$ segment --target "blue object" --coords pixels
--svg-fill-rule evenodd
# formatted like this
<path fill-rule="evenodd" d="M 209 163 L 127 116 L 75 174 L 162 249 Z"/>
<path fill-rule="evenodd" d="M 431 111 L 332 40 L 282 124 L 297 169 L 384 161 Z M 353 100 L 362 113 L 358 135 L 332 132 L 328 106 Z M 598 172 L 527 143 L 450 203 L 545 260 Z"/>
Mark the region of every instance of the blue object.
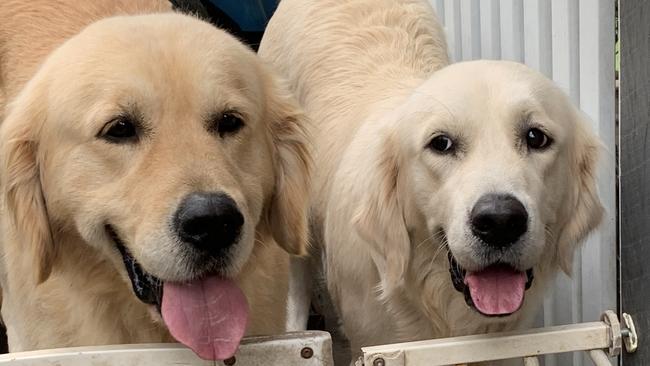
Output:
<path fill-rule="evenodd" d="M 206 4 L 207 2 L 218 8 L 237 24 L 242 31 L 247 32 L 263 32 L 270 18 L 277 7 L 278 0 L 204 0 Z"/>

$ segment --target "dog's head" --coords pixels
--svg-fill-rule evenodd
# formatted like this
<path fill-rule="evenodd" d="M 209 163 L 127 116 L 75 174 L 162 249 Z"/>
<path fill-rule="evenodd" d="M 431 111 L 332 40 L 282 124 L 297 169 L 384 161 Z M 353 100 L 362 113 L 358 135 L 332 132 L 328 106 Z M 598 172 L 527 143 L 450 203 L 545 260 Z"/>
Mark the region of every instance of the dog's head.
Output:
<path fill-rule="evenodd" d="M 173 309 L 166 314 L 165 302 L 180 290 L 185 300 L 210 289 L 239 298 L 228 300 L 243 308 L 241 293 L 230 283 L 248 261 L 257 243 L 275 241 L 291 254 L 303 254 L 306 249 L 306 216 L 309 162 L 303 116 L 290 94 L 253 53 L 229 35 L 195 18 L 174 14 L 108 18 L 93 24 L 54 51 L 12 104 L 3 125 L 1 138 L 3 195 L 16 232 L 16 241 L 32 259 L 37 282 L 45 281 L 66 249 L 58 246 L 62 236 L 76 236 L 110 260 L 126 280 L 128 273 L 134 291 L 142 301 L 162 308 L 163 317 L 173 322 Z"/>
<path fill-rule="evenodd" d="M 363 203 L 357 224 L 365 236 L 391 238 L 384 250 L 388 265 L 385 275 L 396 281 L 406 276 L 411 269 L 416 283 L 427 283 L 426 275 L 441 277 L 446 271 L 447 282 L 463 294 L 468 304 L 484 315 L 505 316 L 515 313 L 524 304 L 524 293 L 533 283 L 533 277 L 538 273 L 541 278 L 559 266 L 569 274 L 574 248 L 600 221 L 603 210 L 597 195 L 594 175 L 600 143 L 589 130 L 584 118 L 557 86 L 540 74 L 520 64 L 508 62 L 478 61 L 452 65 L 439 71 L 417 89 L 389 118 L 398 120 L 382 145 L 383 150 L 376 169 L 382 172 L 381 189 L 368 193 L 368 202 L 379 199 L 372 195 L 382 194 L 381 210 L 369 203 Z"/>

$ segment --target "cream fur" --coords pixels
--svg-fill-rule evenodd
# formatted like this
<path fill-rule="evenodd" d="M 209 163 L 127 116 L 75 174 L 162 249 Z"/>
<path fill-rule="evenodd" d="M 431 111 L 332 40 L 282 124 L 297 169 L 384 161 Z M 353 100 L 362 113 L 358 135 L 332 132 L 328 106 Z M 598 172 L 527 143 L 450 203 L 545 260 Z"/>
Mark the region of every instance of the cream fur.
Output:
<path fill-rule="evenodd" d="M 283 333 L 285 326 L 289 254 L 305 253 L 309 159 L 303 114 L 287 89 L 247 48 L 225 33 L 193 17 L 171 13 L 167 0 L 95 0 L 91 1 L 51 0 L 28 1 L 6 0 L 0 2 L 0 113 L 4 116 L 0 138 L 2 197 L 2 259 L 0 269 L 2 288 L 2 317 L 8 329 L 10 351 L 89 345 L 172 341 L 157 312 L 135 298 L 119 253 L 103 228 L 107 222 L 116 228 L 129 250 L 146 270 L 164 280 L 187 280 L 196 275 L 183 257 L 183 248 L 169 228 L 169 220 L 182 197 L 193 191 L 225 191 L 233 197 L 245 218 L 245 225 L 228 270 L 247 296 L 252 313 L 247 334 Z M 124 108 L 135 107 L 149 128 L 146 140 L 133 145 L 114 145 L 96 138 L 102 127 Z M 234 108 L 244 117 L 245 127 L 232 137 L 222 138 L 206 129 L 206 116 Z"/>
<path fill-rule="evenodd" d="M 549 80 L 521 64 L 487 60 L 449 65 L 443 31 L 425 0 L 283 0 L 270 22 L 260 48 L 260 55 L 284 73 L 315 126 L 315 177 L 311 192 L 315 241 L 324 249 L 327 284 L 355 356 L 362 346 L 504 330 L 526 326 L 538 308 L 546 283 L 562 267 L 568 274 L 574 248 L 600 221 L 602 208 L 595 190 L 594 172 L 599 143 L 568 98 Z M 450 250 L 461 265 L 470 270 L 481 269 L 480 243 L 467 232 L 467 216 L 477 198 L 489 192 L 503 192 L 518 196 L 530 214 L 530 230 L 520 241 L 519 254 L 509 254 L 521 269 L 534 267 L 535 279 L 521 310 L 504 318 L 486 318 L 466 305 L 462 294 L 452 288 L 447 254 Z M 540 126 L 555 140 L 546 151 L 532 152 L 526 148 L 525 128 Z M 433 136 L 443 132 L 453 137 L 460 148 L 454 156 L 436 154 L 426 147 Z"/>

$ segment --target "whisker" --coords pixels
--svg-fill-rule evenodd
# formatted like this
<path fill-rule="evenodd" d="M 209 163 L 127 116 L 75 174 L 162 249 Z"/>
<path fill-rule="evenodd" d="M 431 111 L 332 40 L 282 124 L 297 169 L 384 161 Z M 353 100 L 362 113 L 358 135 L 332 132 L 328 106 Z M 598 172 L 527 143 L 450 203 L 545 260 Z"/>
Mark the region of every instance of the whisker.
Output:
<path fill-rule="evenodd" d="M 416 245 L 416 249 L 421 247 L 424 243 L 431 241 L 433 241 L 434 237 L 433 235 L 426 238 Z"/>

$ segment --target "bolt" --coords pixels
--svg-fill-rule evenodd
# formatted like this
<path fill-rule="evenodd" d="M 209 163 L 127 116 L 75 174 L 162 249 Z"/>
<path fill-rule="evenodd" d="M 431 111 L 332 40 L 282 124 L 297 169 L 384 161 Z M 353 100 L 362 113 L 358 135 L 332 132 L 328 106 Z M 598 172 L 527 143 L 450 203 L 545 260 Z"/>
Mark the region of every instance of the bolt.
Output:
<path fill-rule="evenodd" d="M 624 337 L 629 337 L 630 335 L 630 330 L 628 329 L 621 329 L 621 335 Z"/>
<path fill-rule="evenodd" d="M 231 366 L 235 364 L 236 363 L 236 359 L 234 356 L 225 360 L 223 360 L 224 365 L 229 366 Z"/>
<path fill-rule="evenodd" d="M 312 348 L 308 347 L 304 347 L 301 351 L 301 357 L 307 359 L 311 358 L 313 356 L 313 352 Z"/>
<path fill-rule="evenodd" d="M 373 366 L 385 366 L 385 360 L 382 358 L 378 358 L 373 361 Z"/>

